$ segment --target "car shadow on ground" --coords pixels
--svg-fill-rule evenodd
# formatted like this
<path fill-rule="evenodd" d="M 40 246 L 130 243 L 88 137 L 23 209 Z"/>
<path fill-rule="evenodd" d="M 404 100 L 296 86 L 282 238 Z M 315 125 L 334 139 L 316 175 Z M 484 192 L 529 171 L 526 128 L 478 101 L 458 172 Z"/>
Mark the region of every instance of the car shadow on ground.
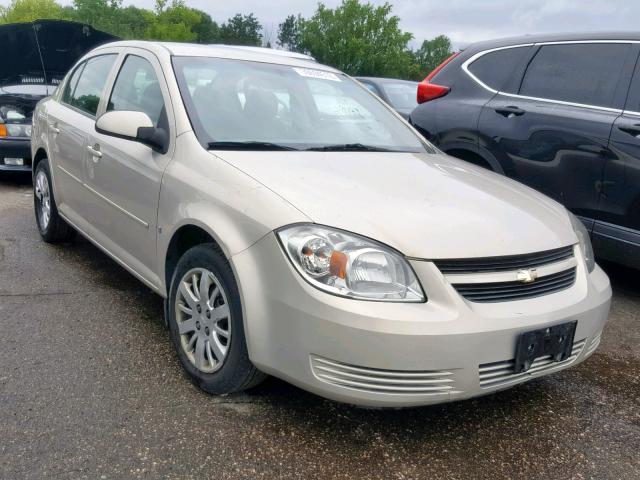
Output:
<path fill-rule="evenodd" d="M 0 185 L 4 184 L 8 186 L 24 186 L 31 185 L 32 181 L 32 177 L 30 172 L 20 172 L 4 171 L 0 171 Z"/>
<path fill-rule="evenodd" d="M 612 287 L 615 291 L 621 291 L 631 296 L 640 297 L 640 282 L 638 282 L 638 277 L 639 271 L 635 269 L 626 266 L 598 260 L 598 263 L 608 275 L 611 281 Z"/>

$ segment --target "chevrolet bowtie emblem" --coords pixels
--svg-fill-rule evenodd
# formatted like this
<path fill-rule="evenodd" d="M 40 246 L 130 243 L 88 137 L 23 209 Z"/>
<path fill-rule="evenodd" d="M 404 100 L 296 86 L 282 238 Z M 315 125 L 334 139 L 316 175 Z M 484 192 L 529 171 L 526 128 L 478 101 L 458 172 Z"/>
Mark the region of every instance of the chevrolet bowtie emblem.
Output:
<path fill-rule="evenodd" d="M 523 283 L 529 283 L 533 282 L 538 278 L 538 274 L 536 269 L 523 269 L 518 271 L 517 272 L 517 280 Z"/>

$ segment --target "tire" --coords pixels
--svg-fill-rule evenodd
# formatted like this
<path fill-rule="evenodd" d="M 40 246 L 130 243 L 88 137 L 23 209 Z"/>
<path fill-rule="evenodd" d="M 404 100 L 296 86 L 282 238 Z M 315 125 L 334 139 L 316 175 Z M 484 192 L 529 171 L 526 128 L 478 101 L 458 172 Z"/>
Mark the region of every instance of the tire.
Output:
<path fill-rule="evenodd" d="M 172 278 L 167 311 L 170 336 L 181 364 L 195 385 L 210 394 L 225 394 L 243 391 L 256 385 L 267 377 L 250 362 L 246 344 L 241 301 L 236 281 L 229 263 L 215 243 L 208 243 L 191 248 L 180 258 Z"/>
<path fill-rule="evenodd" d="M 75 237 L 76 231 L 66 223 L 59 215 L 52 186 L 51 175 L 48 160 L 44 159 L 38 163 L 34 176 L 33 189 L 34 187 L 34 209 L 39 232 L 44 241 L 48 243 L 62 243 L 71 241 Z"/>

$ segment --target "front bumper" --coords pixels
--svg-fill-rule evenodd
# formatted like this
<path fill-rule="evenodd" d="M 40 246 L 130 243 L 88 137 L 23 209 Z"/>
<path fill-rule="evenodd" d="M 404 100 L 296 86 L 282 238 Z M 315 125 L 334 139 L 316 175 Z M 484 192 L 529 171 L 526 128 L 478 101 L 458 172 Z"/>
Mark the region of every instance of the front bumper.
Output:
<path fill-rule="evenodd" d="M 21 171 L 30 172 L 32 168 L 31 151 L 31 144 L 29 138 L 21 139 L 14 139 L 0 138 L 0 171 Z M 24 164 L 20 166 L 10 165 L 5 165 L 4 160 L 6 157 L 15 158 L 24 158 Z"/>
<path fill-rule="evenodd" d="M 608 316 L 611 294 L 609 279 L 599 267 L 588 275 L 583 261 L 578 262 L 576 283 L 568 289 L 549 295 L 520 301 L 484 304 L 467 302 L 448 283 L 433 263 L 426 261 L 411 261 L 429 299 L 427 303 L 385 303 L 353 300 L 324 293 L 311 286 L 295 271 L 277 243 L 275 235 L 269 234 L 252 247 L 231 258 L 243 300 L 246 336 L 250 358 L 259 369 L 317 394 L 334 400 L 361 405 L 398 407 L 439 403 L 483 395 L 580 363 L 595 350 Z M 520 333 L 571 320 L 578 320 L 572 356 L 562 363 L 552 363 L 541 358 L 527 373 L 513 376 L 508 362 L 513 359 L 516 340 Z"/>

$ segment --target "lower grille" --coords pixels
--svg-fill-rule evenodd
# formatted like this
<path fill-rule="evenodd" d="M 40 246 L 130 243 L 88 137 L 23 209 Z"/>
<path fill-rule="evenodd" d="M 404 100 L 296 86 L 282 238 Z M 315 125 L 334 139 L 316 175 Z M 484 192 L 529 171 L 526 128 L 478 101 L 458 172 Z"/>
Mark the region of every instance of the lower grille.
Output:
<path fill-rule="evenodd" d="M 516 374 L 514 373 L 515 359 L 497 362 L 482 364 L 479 367 L 479 372 L 480 386 L 485 389 L 503 386 L 525 380 L 532 374 L 542 372 L 549 372 L 574 362 L 584 347 L 587 339 L 578 341 L 574 342 L 571 355 L 566 359 L 560 362 L 554 362 L 551 356 L 538 357 L 533 363 L 531 367 L 528 371 Z"/>
<path fill-rule="evenodd" d="M 452 286 L 464 297 L 468 300 L 474 302 L 493 302 L 512 301 L 536 297 L 553 293 L 569 288 L 574 284 L 576 276 L 576 270 L 575 267 L 553 274 L 544 276 L 531 283 L 524 283 L 517 281 L 503 282 L 456 284 Z"/>
<path fill-rule="evenodd" d="M 407 371 L 385 370 L 355 366 L 311 355 L 311 367 L 314 374 L 321 381 L 334 385 L 371 393 L 430 395 L 446 395 L 454 391 L 453 373 L 448 371 Z"/>
<path fill-rule="evenodd" d="M 601 339 L 602 332 L 601 330 L 598 334 L 593 337 L 587 349 L 585 354 L 588 355 L 592 354 L 597 348 L 599 346 Z"/>

